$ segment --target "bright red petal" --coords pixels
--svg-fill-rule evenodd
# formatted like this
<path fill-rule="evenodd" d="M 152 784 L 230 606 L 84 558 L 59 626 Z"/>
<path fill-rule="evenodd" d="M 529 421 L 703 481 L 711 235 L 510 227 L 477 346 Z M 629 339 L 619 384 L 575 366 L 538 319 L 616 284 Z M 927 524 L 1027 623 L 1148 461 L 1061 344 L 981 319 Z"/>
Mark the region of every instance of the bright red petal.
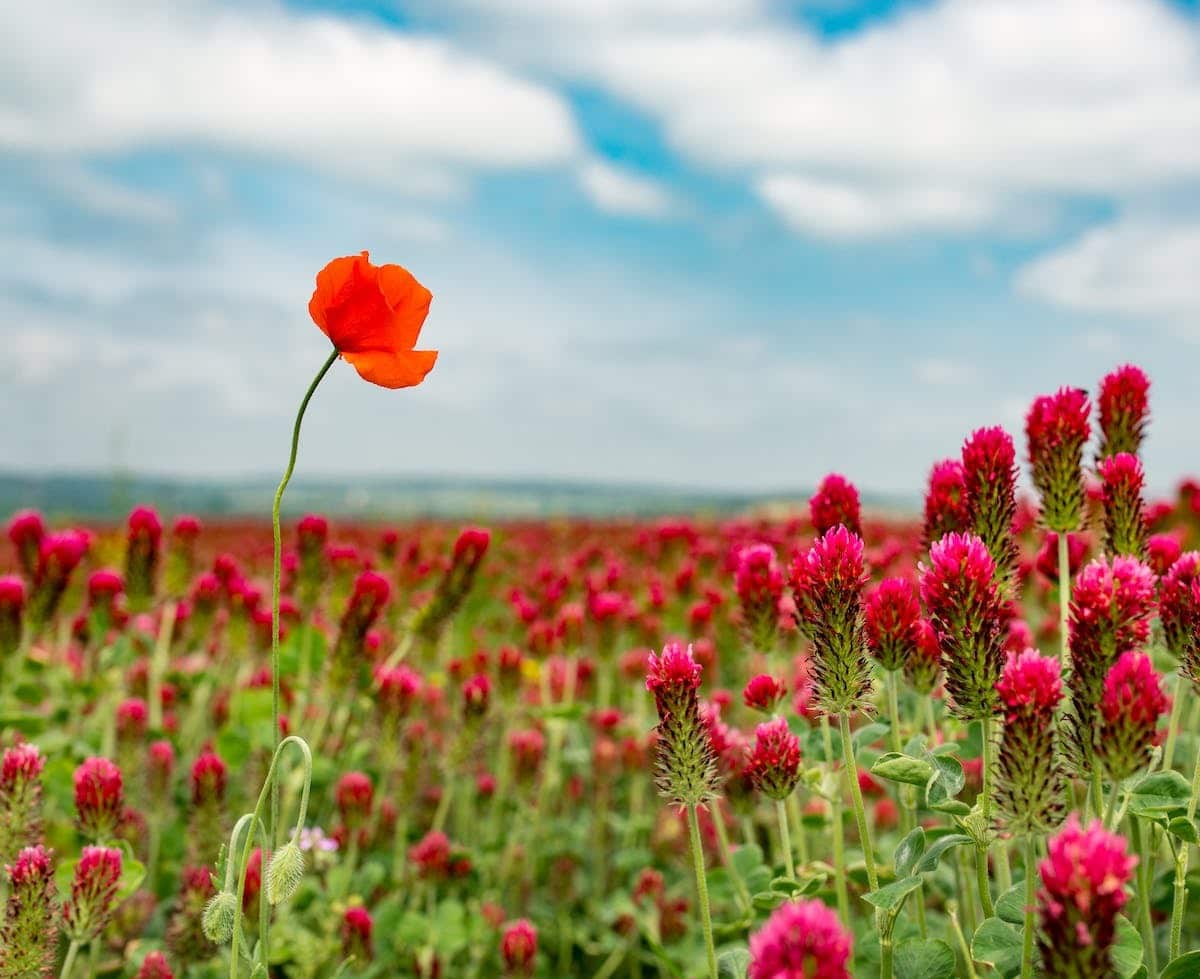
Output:
<path fill-rule="evenodd" d="M 416 386 L 421 383 L 433 367 L 437 358 L 437 351 L 405 351 L 399 352 L 378 350 L 343 352 L 343 359 L 352 364 L 363 379 L 383 387 L 393 389 Z"/>

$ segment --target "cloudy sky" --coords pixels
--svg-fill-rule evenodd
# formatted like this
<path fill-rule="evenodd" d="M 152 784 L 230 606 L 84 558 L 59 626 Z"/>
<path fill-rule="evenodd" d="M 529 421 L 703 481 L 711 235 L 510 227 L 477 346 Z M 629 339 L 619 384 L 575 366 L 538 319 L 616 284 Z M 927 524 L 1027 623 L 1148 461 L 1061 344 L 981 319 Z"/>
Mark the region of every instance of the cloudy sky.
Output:
<path fill-rule="evenodd" d="M 976 425 L 1001 421 L 1016 430 L 1030 398 L 1066 382 L 1090 388 L 1111 365 L 1134 359 L 1153 375 L 1155 419 L 1147 457 L 1157 486 L 1200 464 L 1196 427 L 1200 349 L 1200 12 L 1191 0 L 139 0 L 46 0 L 0 6 L 0 468 L 65 470 L 123 468 L 178 474 L 274 473 L 283 464 L 292 411 L 327 347 L 305 312 L 315 272 L 331 256 L 361 251 L 409 266 L 436 294 L 423 340 L 442 356 L 424 387 L 396 393 L 373 388 L 341 364 L 317 395 L 307 423 L 301 473 L 526 475 L 747 488 L 802 486 L 837 468 L 872 490 L 908 491 Z"/>

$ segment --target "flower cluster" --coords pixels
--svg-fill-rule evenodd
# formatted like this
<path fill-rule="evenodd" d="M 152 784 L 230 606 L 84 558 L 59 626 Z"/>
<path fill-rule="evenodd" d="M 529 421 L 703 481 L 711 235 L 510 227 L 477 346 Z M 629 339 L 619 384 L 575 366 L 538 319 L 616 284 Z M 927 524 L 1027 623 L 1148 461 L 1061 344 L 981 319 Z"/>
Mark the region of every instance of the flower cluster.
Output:
<path fill-rule="evenodd" d="M 1061 831 L 1049 840 L 1047 857 L 1039 866 L 1041 885 L 1038 895 L 1039 928 L 1037 942 L 1043 975 L 1080 979 L 1113 975 L 1112 951 L 1118 915 L 1126 903 L 1125 888 L 1137 863 L 1137 857 L 1127 854 L 1124 839 L 1106 831 L 1098 820 L 1083 829 L 1077 815 L 1072 814 Z"/>
<path fill-rule="evenodd" d="M 1163 636 L 1168 649 L 1177 658 L 1181 674 L 1189 679 L 1195 688 L 1200 692 L 1200 552 L 1190 551 L 1180 555 L 1167 571 L 1160 583 L 1159 602 Z"/>
<path fill-rule="evenodd" d="M 812 678 L 816 703 L 824 713 L 834 715 L 870 709 L 871 669 L 867 654 L 863 620 L 862 595 L 867 578 L 864 566 L 864 547 L 862 539 L 840 524 L 828 531 L 794 561 L 791 571 L 791 583 L 799 623 L 813 639 Z"/>
<path fill-rule="evenodd" d="M 32 846 L 40 841 L 42 825 L 42 789 L 40 778 L 45 766 L 45 758 L 35 745 L 25 743 L 6 749 L 0 762 L 0 863 L 13 860 L 20 849 Z"/>
<path fill-rule="evenodd" d="M 746 773 L 756 788 L 769 798 L 777 800 L 786 799 L 794 789 L 800 777 L 800 762 L 801 754 L 799 740 L 790 730 L 785 719 L 777 718 L 757 726 L 755 734 L 755 741 L 748 758 Z"/>
<path fill-rule="evenodd" d="M 1099 559 L 1088 564 L 1081 571 L 1073 589 L 1070 612 L 1070 642 L 1071 669 L 1069 673 L 1071 746 L 1076 764 L 1083 771 L 1094 754 L 1100 725 L 1099 707 L 1107 674 L 1122 652 L 1143 648 L 1149 635 L 1149 618 L 1154 602 L 1156 579 L 1150 568 L 1133 558 L 1117 557 L 1111 561 Z"/>
<path fill-rule="evenodd" d="M 76 866 L 70 896 L 64 903 L 63 914 L 65 932 L 71 939 L 82 943 L 92 940 L 103 930 L 114 909 L 117 887 L 122 871 L 122 855 L 120 850 L 99 846 L 86 846 Z"/>
<path fill-rule="evenodd" d="M 50 976 L 57 950 L 57 914 L 52 853 L 40 845 L 23 848 L 5 869 L 8 877 L 8 896 L 0 933 L 0 975 L 15 977 Z"/>
<path fill-rule="evenodd" d="M 1144 372 L 1134 365 L 1125 365 L 1106 375 L 1101 381 L 1097 400 L 1101 438 L 1097 459 L 1104 459 L 1119 453 L 1137 454 L 1141 446 L 1148 417 L 1148 395 L 1150 383 Z"/>
<path fill-rule="evenodd" d="M 1004 664 L 1004 637 L 1005 605 L 996 580 L 995 564 L 983 541 L 975 535 L 949 534 L 931 548 L 928 563 L 920 566 L 920 591 L 938 637 L 952 709 L 961 717 L 975 719 L 992 716 L 998 705 L 997 687 Z"/>
<path fill-rule="evenodd" d="M 663 797 L 676 804 L 694 806 L 708 801 L 716 792 L 716 759 L 709 730 L 702 720 L 698 696 L 703 668 L 695 661 L 691 648 L 678 643 L 668 643 L 660 656 L 650 655 L 645 688 L 654 695 L 658 716 L 655 774 L 656 785 Z"/>
<path fill-rule="evenodd" d="M 971 526 L 964 469 L 960 459 L 946 459 L 934 464 L 930 472 L 924 502 L 923 543 L 926 550 L 936 541 L 950 533 L 962 533 L 968 531 Z"/>
<path fill-rule="evenodd" d="M 784 578 L 774 548 L 765 544 L 754 544 L 744 548 L 739 552 L 735 577 L 735 586 L 741 608 L 744 628 L 751 646 L 759 651 L 768 652 L 774 648 L 778 628 L 780 600 L 783 594 Z"/>
<path fill-rule="evenodd" d="M 1013 526 L 1016 504 L 1015 490 L 1017 473 L 1013 440 L 1005 430 L 999 427 L 977 429 L 965 442 L 961 452 L 970 529 L 984 542 L 994 562 L 997 576 L 1004 582 L 1009 582 L 1015 566 L 1017 549 Z"/>
<path fill-rule="evenodd" d="M 1060 664 L 1056 658 L 1042 656 L 1033 648 L 1009 657 L 997 687 L 1004 714 L 1004 725 L 997 767 L 997 799 L 999 809 L 1010 832 L 1020 836 L 1045 832 L 1057 824 L 1061 815 L 1065 781 L 1057 759 L 1055 712 L 1063 697 Z"/>
<path fill-rule="evenodd" d="M 820 536 L 840 525 L 853 534 L 861 537 L 861 504 L 857 488 L 841 474 L 831 473 L 822 480 L 809 503 L 811 521 L 816 534 Z"/>
<path fill-rule="evenodd" d="M 1104 517 L 1105 548 L 1108 554 L 1141 557 L 1145 551 L 1146 537 L 1146 525 L 1142 495 L 1144 484 L 1144 475 L 1141 463 L 1135 455 L 1122 452 L 1107 457 L 1099 463 L 1098 472 L 1101 480 Z"/>
<path fill-rule="evenodd" d="M 748 979 L 848 979 L 853 937 L 843 928 L 835 912 L 816 899 L 786 902 L 778 907 L 764 925 L 750 937 L 750 961 Z"/>
<path fill-rule="evenodd" d="M 1084 496 L 1082 465 L 1084 446 L 1090 434 L 1089 416 L 1090 406 L 1085 392 L 1077 388 L 1063 387 L 1056 394 L 1037 397 L 1026 416 L 1026 435 L 1033 480 L 1041 497 L 1043 522 L 1049 529 L 1060 532 L 1075 530 L 1080 526 Z"/>
<path fill-rule="evenodd" d="M 1160 716 L 1169 710 L 1170 702 L 1162 690 L 1161 679 L 1154 669 L 1149 657 L 1143 653 L 1128 651 L 1121 655 L 1106 675 L 1100 709 L 1101 723 L 1095 752 L 1113 782 L 1120 782 L 1133 776 L 1149 763 Z"/>
<path fill-rule="evenodd" d="M 888 578 L 883 581 L 868 595 L 864 610 L 865 637 L 870 651 L 887 671 L 901 670 L 916 653 L 921 631 L 921 611 L 917 590 L 908 579 Z"/>

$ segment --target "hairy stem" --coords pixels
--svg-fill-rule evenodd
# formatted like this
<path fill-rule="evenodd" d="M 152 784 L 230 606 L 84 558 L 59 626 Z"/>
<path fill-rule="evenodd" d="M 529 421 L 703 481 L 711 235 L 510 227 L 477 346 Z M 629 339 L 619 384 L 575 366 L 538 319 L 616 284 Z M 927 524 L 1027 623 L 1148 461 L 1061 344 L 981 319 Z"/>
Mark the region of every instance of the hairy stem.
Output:
<path fill-rule="evenodd" d="M 705 868 L 696 805 L 688 805 L 689 839 L 698 894 L 698 902 L 700 907 L 702 928 L 705 940 L 708 969 L 710 979 L 718 979 L 718 973 Z"/>

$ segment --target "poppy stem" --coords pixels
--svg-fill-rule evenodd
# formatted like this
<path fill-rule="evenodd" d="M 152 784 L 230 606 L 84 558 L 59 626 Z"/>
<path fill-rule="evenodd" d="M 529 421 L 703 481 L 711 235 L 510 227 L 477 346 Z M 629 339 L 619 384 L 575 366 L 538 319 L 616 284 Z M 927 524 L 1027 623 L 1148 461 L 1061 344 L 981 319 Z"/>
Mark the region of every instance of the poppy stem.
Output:
<path fill-rule="evenodd" d="M 293 427 L 289 460 L 274 497 L 272 512 L 273 546 L 271 650 L 272 696 L 272 737 L 278 746 L 281 738 L 280 721 L 280 606 L 282 549 L 280 518 L 281 502 L 294 470 L 302 421 L 308 405 L 316 389 L 341 354 L 334 348 L 311 383 L 300 404 Z M 279 787 L 277 781 L 272 781 L 269 822 L 267 826 L 265 851 L 263 855 L 263 867 L 267 866 L 276 841 L 279 809 Z M 267 962 L 269 915 L 264 915 L 260 938 L 263 951 L 263 961 Z"/>

